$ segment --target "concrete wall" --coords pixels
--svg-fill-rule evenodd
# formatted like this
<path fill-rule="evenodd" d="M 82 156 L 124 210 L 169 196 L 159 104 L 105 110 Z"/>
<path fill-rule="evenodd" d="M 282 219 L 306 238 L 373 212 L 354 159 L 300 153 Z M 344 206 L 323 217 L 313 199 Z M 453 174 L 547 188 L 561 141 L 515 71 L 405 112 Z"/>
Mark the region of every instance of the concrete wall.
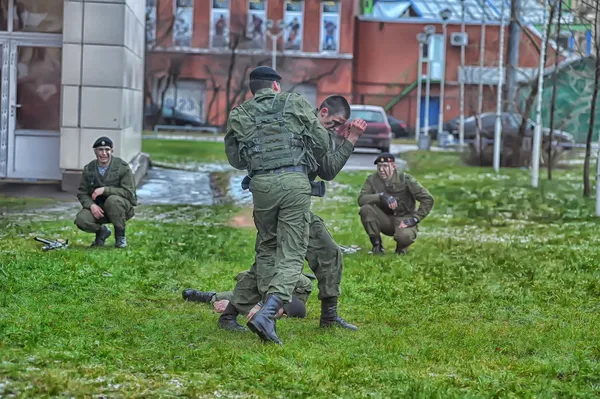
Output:
<path fill-rule="evenodd" d="M 141 135 L 143 115 L 144 48 L 145 26 L 145 0 L 66 0 L 64 11 L 62 78 L 61 156 L 60 167 L 66 170 L 65 174 L 80 171 L 93 157 L 92 143 L 102 135 L 110 137 L 115 143 L 115 155 L 131 162 L 141 151 Z"/>

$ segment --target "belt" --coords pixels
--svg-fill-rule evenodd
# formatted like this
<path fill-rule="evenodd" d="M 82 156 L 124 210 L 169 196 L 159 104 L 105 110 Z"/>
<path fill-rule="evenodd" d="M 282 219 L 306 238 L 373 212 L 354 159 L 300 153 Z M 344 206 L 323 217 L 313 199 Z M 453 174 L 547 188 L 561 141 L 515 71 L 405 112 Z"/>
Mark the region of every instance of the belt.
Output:
<path fill-rule="evenodd" d="M 307 174 L 308 174 L 308 169 L 306 166 L 300 165 L 298 166 L 290 166 L 267 170 L 259 170 L 253 171 L 253 175 L 276 174 L 281 174 L 287 172 L 301 172 Z"/>

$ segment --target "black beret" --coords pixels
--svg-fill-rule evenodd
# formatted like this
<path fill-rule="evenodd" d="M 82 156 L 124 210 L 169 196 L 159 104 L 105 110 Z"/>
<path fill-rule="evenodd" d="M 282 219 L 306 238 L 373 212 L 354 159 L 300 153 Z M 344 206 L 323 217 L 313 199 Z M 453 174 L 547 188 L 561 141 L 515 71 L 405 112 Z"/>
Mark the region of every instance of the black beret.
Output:
<path fill-rule="evenodd" d="M 306 318 L 306 308 L 305 304 L 296 297 L 292 296 L 291 302 L 283 306 L 284 310 L 288 317 L 293 318 Z"/>
<path fill-rule="evenodd" d="M 265 66 L 260 66 L 251 71 L 249 76 L 250 80 L 259 80 L 276 81 L 280 81 L 282 78 L 275 70 L 269 67 Z"/>
<path fill-rule="evenodd" d="M 389 153 L 381 153 L 376 159 L 374 163 L 376 165 L 377 163 L 384 162 L 395 162 L 395 156 Z"/>
<path fill-rule="evenodd" d="M 102 146 L 108 146 L 111 148 L 113 148 L 113 143 L 111 139 L 107 137 L 104 136 L 99 138 L 94 142 L 93 147 L 94 148 L 96 148 Z"/>

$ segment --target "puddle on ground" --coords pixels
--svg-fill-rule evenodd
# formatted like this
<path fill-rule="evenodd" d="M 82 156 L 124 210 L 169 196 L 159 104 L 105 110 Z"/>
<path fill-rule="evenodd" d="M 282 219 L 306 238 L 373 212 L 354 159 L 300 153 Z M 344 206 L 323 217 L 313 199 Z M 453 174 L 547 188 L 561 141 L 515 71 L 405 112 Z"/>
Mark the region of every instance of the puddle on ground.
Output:
<path fill-rule="evenodd" d="M 184 170 L 166 169 L 158 167 L 153 167 L 148 170 L 147 176 L 144 179 L 143 183 L 138 187 L 137 192 L 140 205 L 177 205 L 181 204 L 190 205 L 212 205 L 215 203 L 211 186 L 210 178 L 210 174 L 206 172 L 195 172 Z"/>

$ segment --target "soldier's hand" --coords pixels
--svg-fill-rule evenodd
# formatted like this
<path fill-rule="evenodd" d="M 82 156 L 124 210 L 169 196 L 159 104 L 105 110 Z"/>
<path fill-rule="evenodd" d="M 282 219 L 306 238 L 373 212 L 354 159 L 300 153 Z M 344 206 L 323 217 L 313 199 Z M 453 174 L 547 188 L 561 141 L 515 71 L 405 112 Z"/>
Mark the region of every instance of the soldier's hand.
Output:
<path fill-rule="evenodd" d="M 380 194 L 382 202 L 390 209 L 395 210 L 398 206 L 396 199 L 392 196 L 388 194 L 384 193 Z"/>
<path fill-rule="evenodd" d="M 357 118 L 352 121 L 349 126 L 349 133 L 358 137 L 362 136 L 367 126 L 367 122 L 359 118 Z"/>
<path fill-rule="evenodd" d="M 418 219 L 413 217 L 414 218 L 405 219 L 401 221 L 399 227 L 402 228 L 412 227 L 418 224 Z"/>
<path fill-rule="evenodd" d="M 251 320 L 255 313 L 259 311 L 262 308 L 260 304 L 256 304 L 250 311 L 248 314 L 248 320 Z"/>
<path fill-rule="evenodd" d="M 229 301 L 227 300 L 222 300 L 218 301 L 213 302 L 213 306 L 216 312 L 221 313 L 224 311 L 229 303 Z"/>
<path fill-rule="evenodd" d="M 103 195 L 105 189 L 103 188 L 105 187 L 102 187 L 95 189 L 91 196 L 93 200 L 96 200 L 96 198 Z"/>
<path fill-rule="evenodd" d="M 94 205 L 91 205 L 90 210 L 95 219 L 100 219 L 104 217 L 104 212 L 101 207 L 96 204 L 92 204 Z"/>

